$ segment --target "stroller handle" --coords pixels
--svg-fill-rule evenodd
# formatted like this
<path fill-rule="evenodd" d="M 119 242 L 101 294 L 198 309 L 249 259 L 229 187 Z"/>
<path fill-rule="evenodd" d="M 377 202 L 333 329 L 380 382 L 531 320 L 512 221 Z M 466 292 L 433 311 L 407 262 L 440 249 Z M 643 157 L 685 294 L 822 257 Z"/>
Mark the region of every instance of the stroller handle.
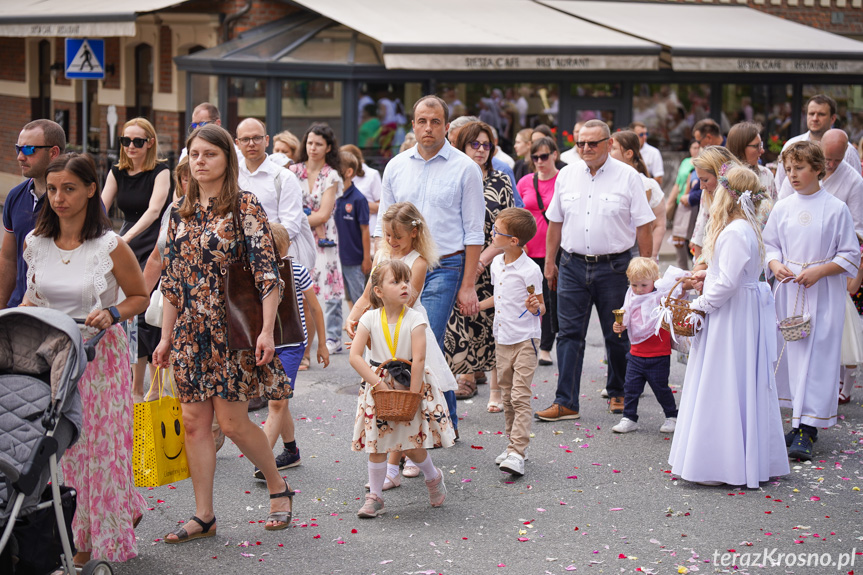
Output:
<path fill-rule="evenodd" d="M 95 351 L 96 346 L 105 334 L 107 330 L 100 330 L 94 337 L 84 342 L 85 351 L 88 362 L 92 361 L 95 357 L 96 349 Z M 78 324 L 84 325 L 86 320 L 75 318 L 75 322 Z"/>

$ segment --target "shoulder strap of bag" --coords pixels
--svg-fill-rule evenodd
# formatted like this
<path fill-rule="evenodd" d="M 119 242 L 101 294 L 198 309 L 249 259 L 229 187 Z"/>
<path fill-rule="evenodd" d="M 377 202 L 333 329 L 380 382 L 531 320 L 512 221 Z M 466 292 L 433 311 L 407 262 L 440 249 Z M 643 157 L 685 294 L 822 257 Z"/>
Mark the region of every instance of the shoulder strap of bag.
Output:
<path fill-rule="evenodd" d="M 545 207 L 538 188 L 538 173 L 534 172 L 533 179 L 533 185 L 535 190 L 537 202 L 540 211 L 544 219 L 545 219 L 548 224 L 549 222 L 545 212 Z"/>
<path fill-rule="evenodd" d="M 240 254 L 240 259 L 245 258 L 248 264 L 248 257 L 246 251 L 244 231 L 241 221 L 241 207 L 242 191 L 239 190 L 236 203 L 232 212 L 233 212 L 234 238 L 237 243 L 238 241 L 238 250 Z"/>

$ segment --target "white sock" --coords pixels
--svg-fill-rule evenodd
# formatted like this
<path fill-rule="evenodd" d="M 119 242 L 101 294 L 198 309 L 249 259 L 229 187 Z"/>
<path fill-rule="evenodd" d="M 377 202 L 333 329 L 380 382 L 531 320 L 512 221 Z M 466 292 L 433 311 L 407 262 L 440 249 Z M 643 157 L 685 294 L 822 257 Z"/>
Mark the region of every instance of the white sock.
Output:
<path fill-rule="evenodd" d="M 389 464 L 388 462 L 387 467 L 386 477 L 392 479 L 399 475 L 399 464 Z"/>
<path fill-rule="evenodd" d="M 370 461 L 368 463 L 368 469 L 370 493 L 382 498 L 382 490 L 386 475 L 387 467 L 386 461 L 379 463 L 374 463 Z"/>
<path fill-rule="evenodd" d="M 416 462 L 414 463 L 423 473 L 426 481 L 437 479 L 438 474 L 434 465 L 430 454 L 427 454 L 426 458 L 422 463 Z"/>

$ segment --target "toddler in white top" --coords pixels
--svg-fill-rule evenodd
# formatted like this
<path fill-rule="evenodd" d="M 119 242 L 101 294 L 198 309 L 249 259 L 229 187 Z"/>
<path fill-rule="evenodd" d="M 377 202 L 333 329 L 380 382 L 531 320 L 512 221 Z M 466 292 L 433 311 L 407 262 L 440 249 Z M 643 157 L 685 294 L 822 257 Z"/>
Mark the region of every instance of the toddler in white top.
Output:
<path fill-rule="evenodd" d="M 495 308 L 493 331 L 495 340 L 498 383 L 502 392 L 505 420 L 505 431 L 509 439 L 508 448 L 495 459 L 502 471 L 518 476 L 524 475 L 525 451 L 529 443 L 532 416 L 531 399 L 531 384 L 537 364 L 538 348 L 541 329 L 541 315 L 546 312 L 542 294 L 542 273 L 538 265 L 524 253 L 523 246 L 536 235 L 536 221 L 528 210 L 521 208 L 507 208 L 498 214 L 492 230 L 492 246 L 503 250 L 503 254 L 496 256 L 490 265 L 494 296 L 480 302 L 480 310 Z"/>

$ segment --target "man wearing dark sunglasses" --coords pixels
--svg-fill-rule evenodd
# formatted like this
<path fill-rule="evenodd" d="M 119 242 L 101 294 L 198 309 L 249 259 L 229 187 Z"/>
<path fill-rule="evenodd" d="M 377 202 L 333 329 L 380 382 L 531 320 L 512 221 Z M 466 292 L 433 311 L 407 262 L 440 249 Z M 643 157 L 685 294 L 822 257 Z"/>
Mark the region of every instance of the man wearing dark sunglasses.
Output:
<path fill-rule="evenodd" d="M 22 257 L 24 242 L 27 234 L 33 230 L 37 214 L 43 205 L 46 188 L 45 172 L 49 164 L 65 150 L 66 137 L 62 127 L 52 121 L 42 119 L 27 123 L 20 133 L 15 148 L 18 163 L 26 180 L 11 190 L 7 196 L 3 211 L 3 222 L 5 231 L 0 249 L 0 308 L 18 306 L 22 301 L 26 288 L 26 279 L 27 267 Z"/>
<path fill-rule="evenodd" d="M 625 332 L 620 338 L 613 331 L 614 316 L 612 310 L 623 307 L 628 284 L 626 272 L 631 257 L 630 251 L 636 240 L 642 257 L 652 257 L 652 223 L 655 218 L 646 198 L 639 174 L 631 167 L 610 157 L 610 130 L 601 120 L 589 120 L 579 132 L 576 145 L 581 151 L 583 162 L 568 166 L 558 174 L 554 195 L 546 212 L 549 224 L 546 240 L 545 274 L 551 289 L 557 289 L 558 336 L 557 347 L 559 373 L 556 396 L 551 406 L 536 413 L 537 420 L 552 421 L 579 418 L 579 396 L 587 328 L 593 305 L 596 309 L 605 340 L 608 365 L 606 388 L 609 396 L 609 408 L 612 413 L 623 413 L 623 386 L 630 343 Z M 561 247 L 560 268 L 554 262 Z"/>

